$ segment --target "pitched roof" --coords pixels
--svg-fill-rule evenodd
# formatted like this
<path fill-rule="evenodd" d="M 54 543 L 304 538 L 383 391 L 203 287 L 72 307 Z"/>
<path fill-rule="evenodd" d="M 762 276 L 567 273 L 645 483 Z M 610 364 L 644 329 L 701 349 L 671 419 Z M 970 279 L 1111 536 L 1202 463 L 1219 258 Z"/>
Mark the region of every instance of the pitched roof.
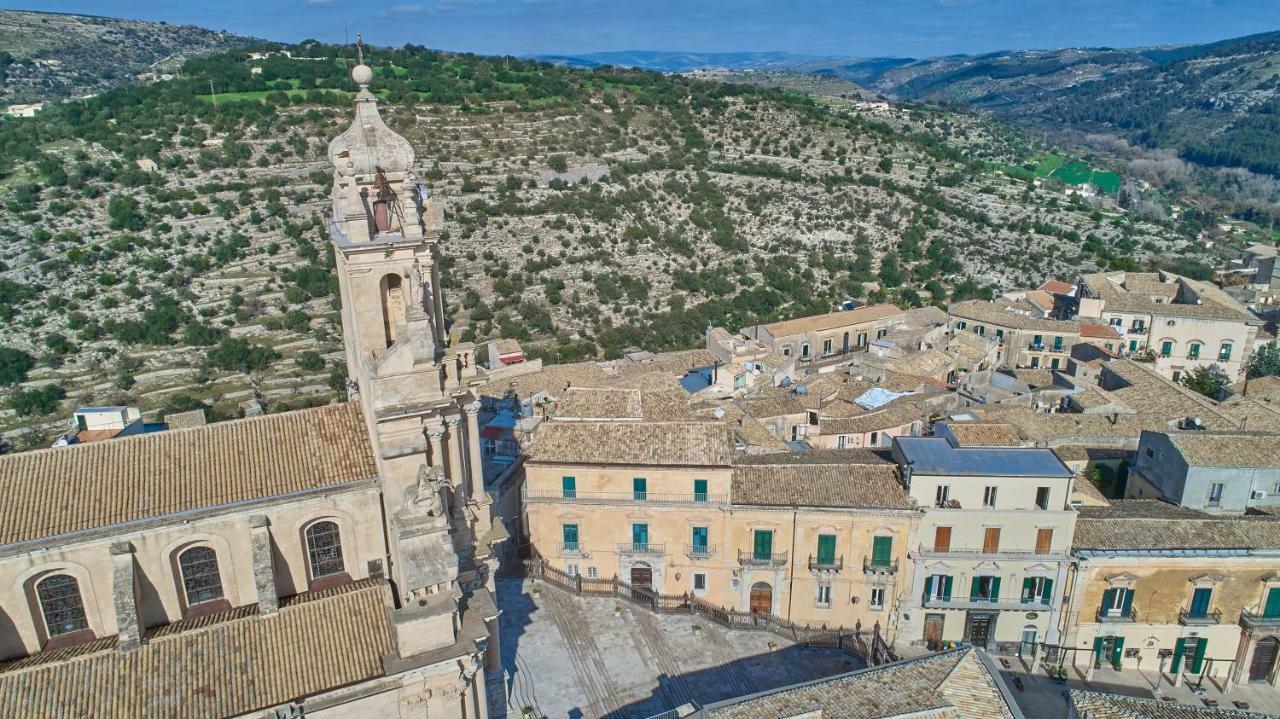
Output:
<path fill-rule="evenodd" d="M 1215 516 L 1154 500 L 1112 500 L 1111 507 L 1080 507 L 1073 540 L 1073 551 L 1156 551 L 1280 549 L 1280 519 L 1265 516 L 1231 517 Z"/>
<path fill-rule="evenodd" d="M 777 339 L 802 333 L 820 331 L 884 319 L 897 315 L 905 316 L 903 310 L 891 304 L 875 304 L 856 308 L 852 310 L 832 312 L 820 315 L 792 319 L 762 325 L 763 329 L 767 330 L 773 338 Z"/>
<path fill-rule="evenodd" d="M 0 544 L 11 543 L 325 487 L 373 477 L 378 473 L 359 402 L 349 402 L 192 428 L 134 436 L 105 442 L 49 449 L 0 457 Z"/>
<path fill-rule="evenodd" d="M 737 458 L 733 469 L 731 503 L 764 506 L 787 506 L 796 505 L 819 507 L 906 509 L 912 506 L 899 479 L 896 464 L 869 449 L 820 450 L 746 456 Z"/>
<path fill-rule="evenodd" d="M 1156 316 L 1204 318 L 1240 321 L 1262 324 L 1246 307 L 1225 292 L 1209 283 L 1195 280 L 1170 273 L 1101 272 L 1085 275 L 1081 281 L 1090 296 L 1104 300 L 1104 311 L 1114 311 L 1148 313 Z M 1179 297 L 1184 297 L 1185 301 L 1179 301 Z"/>
<path fill-rule="evenodd" d="M 822 417 L 820 421 L 821 433 L 829 435 L 863 433 L 895 428 L 925 419 L 929 416 L 929 412 L 914 402 L 899 400 L 872 411 L 867 411 L 847 417 Z"/>
<path fill-rule="evenodd" d="M 1166 432 L 1169 439 L 1189 465 L 1195 467 L 1280 468 L 1280 434 L 1253 434 L 1197 431 Z"/>
<path fill-rule="evenodd" d="M 997 302 L 981 300 L 966 300 L 949 305 L 948 312 L 951 316 L 977 322 L 983 322 L 1012 329 L 1033 330 L 1071 334 L 1079 332 L 1079 325 L 1076 321 L 1039 318 L 1020 312 L 1015 304 L 1006 300 Z"/>
<path fill-rule="evenodd" d="M 649 466 L 729 466 L 733 446 L 728 426 L 718 421 L 613 422 L 607 421 L 566 421 L 548 420 L 535 431 L 529 462 L 553 464 L 611 464 Z"/>
<path fill-rule="evenodd" d="M 1117 694 L 1070 689 L 1070 701 L 1076 715 L 1096 719 L 1257 719 L 1264 716 L 1255 712 L 1176 703 Z"/>
<path fill-rule="evenodd" d="M 911 659 L 709 705 L 698 716 L 720 719 L 773 719 L 798 716 L 855 717 L 862 719 L 886 719 L 927 715 L 936 719 L 1012 719 L 1022 715 L 1011 703 L 1007 689 L 995 669 L 972 648 L 961 648 L 916 659 Z"/>
<path fill-rule="evenodd" d="M 974 422 L 955 422 L 946 424 L 947 429 L 958 446 L 962 447 L 985 446 L 1019 446 L 1023 443 L 1012 424 L 995 422 L 988 423 Z"/>
<path fill-rule="evenodd" d="M 1120 339 L 1122 336 L 1116 327 L 1108 324 L 1101 324 L 1081 323 L 1080 328 L 1080 333 L 1082 337 L 1109 339 Z"/>
<path fill-rule="evenodd" d="M 1075 286 L 1063 281 L 1053 279 L 1045 281 L 1038 289 L 1054 294 L 1070 295 L 1075 291 Z"/>
<path fill-rule="evenodd" d="M 689 394 L 681 389 L 647 390 L 627 388 L 595 388 L 573 387 L 564 392 L 555 411 L 555 416 L 562 419 L 674 419 L 689 418 L 692 413 L 688 402 Z"/>
<path fill-rule="evenodd" d="M 152 635 L 147 643 L 131 651 L 114 651 L 112 638 L 96 643 L 93 650 L 35 662 L 36 656 L 0 666 L 0 715 L 32 718 L 80 716 L 179 716 L 189 719 L 238 715 L 382 676 L 382 657 L 393 649 L 387 611 L 392 603 L 388 584 L 379 580 L 366 580 L 316 596 L 300 595 L 273 615 L 256 616 L 256 604 L 246 613 L 234 609 L 227 620 L 204 623 L 186 630 Z"/>

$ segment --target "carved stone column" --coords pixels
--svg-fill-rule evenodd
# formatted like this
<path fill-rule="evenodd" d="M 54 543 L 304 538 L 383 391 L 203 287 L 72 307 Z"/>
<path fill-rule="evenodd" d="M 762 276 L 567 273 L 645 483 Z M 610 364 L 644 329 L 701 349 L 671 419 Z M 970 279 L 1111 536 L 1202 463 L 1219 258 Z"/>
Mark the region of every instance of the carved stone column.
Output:
<path fill-rule="evenodd" d="M 478 415 L 481 405 L 478 400 L 463 406 L 467 419 L 467 440 L 469 453 L 470 495 L 473 502 L 484 502 L 487 498 L 484 486 L 483 468 L 480 445 L 480 429 L 478 423 Z"/>
<path fill-rule="evenodd" d="M 468 481 L 463 470 L 461 449 L 460 445 L 462 441 L 460 429 L 461 417 L 455 414 L 445 415 L 444 420 L 448 434 L 447 444 L 448 450 L 448 476 L 455 495 L 456 506 L 460 508 L 465 506 Z"/>
<path fill-rule="evenodd" d="M 131 543 L 123 541 L 111 545 L 110 550 L 113 566 L 113 601 L 116 620 L 118 639 L 116 647 L 121 650 L 130 650 L 138 648 L 142 641 L 135 589 L 135 574 L 134 549 Z"/>
<path fill-rule="evenodd" d="M 259 615 L 263 616 L 275 613 L 279 608 L 279 603 L 276 586 L 272 545 L 268 517 L 261 515 L 253 515 L 249 520 L 252 555 L 252 566 L 259 608 Z"/>
<path fill-rule="evenodd" d="M 444 433 L 444 427 L 437 425 L 427 427 L 426 432 L 429 443 L 430 451 L 429 463 L 431 467 L 442 470 L 444 469 L 443 447 L 442 440 Z"/>

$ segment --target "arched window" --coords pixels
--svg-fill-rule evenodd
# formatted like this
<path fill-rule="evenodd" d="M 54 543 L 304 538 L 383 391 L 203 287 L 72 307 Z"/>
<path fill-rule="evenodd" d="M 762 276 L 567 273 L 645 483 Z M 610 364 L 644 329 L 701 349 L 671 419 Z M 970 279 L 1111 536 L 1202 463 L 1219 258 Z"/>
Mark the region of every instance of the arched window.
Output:
<path fill-rule="evenodd" d="M 405 316 L 405 302 L 402 290 L 402 281 L 399 274 L 391 273 L 384 276 L 380 282 L 380 291 L 382 304 L 384 332 L 386 347 L 390 347 L 396 339 L 396 330 L 397 322 L 403 320 Z"/>
<path fill-rule="evenodd" d="M 179 557 L 178 562 L 187 604 L 191 606 L 224 598 L 215 549 L 205 546 L 198 546 L 185 550 Z"/>
<path fill-rule="evenodd" d="M 36 592 L 45 624 L 48 637 L 89 629 L 77 580 L 72 576 L 64 574 L 55 574 L 40 581 L 36 586 Z"/>
<path fill-rule="evenodd" d="M 337 524 L 331 521 L 320 521 L 308 527 L 305 533 L 312 579 L 315 579 L 343 572 L 344 566 L 339 528 Z"/>

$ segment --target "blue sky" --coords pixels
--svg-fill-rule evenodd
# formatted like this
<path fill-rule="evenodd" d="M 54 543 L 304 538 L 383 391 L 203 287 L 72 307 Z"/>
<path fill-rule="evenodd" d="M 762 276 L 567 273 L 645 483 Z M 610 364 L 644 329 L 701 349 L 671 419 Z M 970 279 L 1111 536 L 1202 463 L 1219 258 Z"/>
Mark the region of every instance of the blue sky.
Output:
<path fill-rule="evenodd" d="M 93 14 L 193 24 L 284 41 L 312 38 L 341 43 L 346 29 L 377 45 L 423 44 L 435 48 L 491 54 L 564 54 L 614 50 L 767 51 L 849 56 L 929 56 L 1010 49 L 1079 46 L 1130 46 L 1202 42 L 1280 29 L 1280 0 L 651 0 L 349 0 L 0 0 L 0 7 Z"/>

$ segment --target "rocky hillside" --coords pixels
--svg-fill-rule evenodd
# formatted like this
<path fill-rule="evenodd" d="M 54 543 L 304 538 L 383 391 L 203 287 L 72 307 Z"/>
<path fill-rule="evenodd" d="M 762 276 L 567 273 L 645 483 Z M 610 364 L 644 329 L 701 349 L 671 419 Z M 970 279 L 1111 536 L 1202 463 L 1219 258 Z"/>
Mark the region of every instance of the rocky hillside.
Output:
<path fill-rule="evenodd" d="M 201 54 L 261 44 L 261 40 L 190 26 L 181 26 L 101 17 L 7 10 L 0 10 L 0 105 L 55 101 L 99 93 L 137 80 L 138 76 L 147 73 L 166 73 L 176 71 L 185 60 Z"/>
<path fill-rule="evenodd" d="M 1031 173 L 1039 153 L 1024 136 L 977 114 L 846 100 L 819 102 L 785 91 L 617 69 L 567 70 L 540 63 L 446 54 L 410 48 L 370 51 L 386 120 L 416 146 L 425 180 L 448 204 L 444 247 L 453 331 L 465 339 L 519 338 L 529 353 L 553 361 L 618 356 L 623 348 L 675 349 L 700 345 L 706 324 L 741 325 L 828 310 L 845 298 L 916 305 L 942 303 L 1102 267 L 1131 268 L 1183 258 L 1205 271 L 1215 256 L 1200 243 L 1202 226 L 1148 220 L 1119 207 L 1112 197 L 1075 193 Z M 149 416 L 203 404 L 217 417 L 236 416 L 251 399 L 271 410 L 328 401 L 342 391 L 341 341 L 325 225 L 331 174 L 325 144 L 351 121 L 348 48 L 312 46 L 259 61 L 240 51 L 191 60 L 179 80 L 117 90 L 0 126 L 0 399 L 7 406 L 0 427 L 20 448 L 36 444 L 77 404 L 139 404 Z M 205 94 L 211 80 L 220 91 L 216 104 Z"/>

